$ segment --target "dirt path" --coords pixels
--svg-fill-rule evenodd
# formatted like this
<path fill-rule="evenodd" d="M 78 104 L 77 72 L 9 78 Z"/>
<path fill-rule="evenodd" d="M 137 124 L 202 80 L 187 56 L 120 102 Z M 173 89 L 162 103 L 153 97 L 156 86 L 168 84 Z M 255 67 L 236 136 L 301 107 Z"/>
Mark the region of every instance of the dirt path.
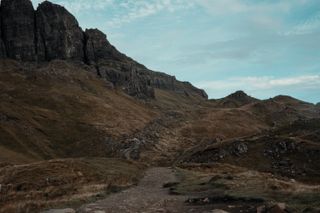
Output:
<path fill-rule="evenodd" d="M 109 196 L 103 200 L 98 201 L 98 202 L 86 205 L 80 208 L 77 212 L 82 213 L 135 213 L 174 212 L 183 212 L 184 201 L 188 198 L 181 196 L 169 195 L 168 190 L 169 189 L 163 188 L 163 184 L 176 181 L 174 170 L 169 168 L 159 167 L 155 167 L 157 168 L 152 168 L 146 171 L 146 173 L 144 177 L 137 186 L 115 194 Z"/>

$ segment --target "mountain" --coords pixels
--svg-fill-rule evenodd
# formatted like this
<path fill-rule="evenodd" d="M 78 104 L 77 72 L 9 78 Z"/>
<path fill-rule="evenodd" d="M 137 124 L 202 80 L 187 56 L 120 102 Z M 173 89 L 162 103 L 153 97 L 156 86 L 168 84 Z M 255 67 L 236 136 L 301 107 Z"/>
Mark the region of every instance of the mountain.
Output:
<path fill-rule="evenodd" d="M 169 90 L 189 96 L 196 96 L 200 98 L 206 99 L 207 95 L 204 91 L 196 88 L 188 83 L 177 81 L 175 77 L 162 73 L 152 71 L 132 59 L 121 53 L 113 46 L 108 41 L 105 34 L 97 29 L 88 29 L 84 31 L 81 29 L 75 17 L 71 14 L 62 6 L 46 1 L 40 4 L 35 11 L 30 0 L 3 0 L 1 3 L 1 27 L 0 50 L 0 58 L 8 58 L 23 61 L 28 61 L 41 63 L 58 59 L 75 61 L 81 63 L 86 64 L 94 68 L 97 75 L 106 80 L 113 83 L 114 86 L 121 88 L 130 95 L 142 98 L 154 98 L 154 88 Z"/>
<path fill-rule="evenodd" d="M 153 120 L 157 113 L 136 100 L 125 95 L 114 91 L 92 73 L 85 70 L 80 66 L 73 65 L 64 61 L 53 61 L 45 65 L 34 65 L 24 66 L 14 61 L 6 60 L 0 62 L 1 69 L 0 74 L 1 90 L 0 121 L 0 160 L 19 163 L 45 159 L 88 156 L 106 156 L 110 152 L 108 141 L 117 140 L 122 135 L 131 134 Z"/>
<path fill-rule="evenodd" d="M 167 191 L 158 183 L 163 182 L 179 200 L 172 199 L 166 194 L 164 203 L 174 208 L 184 207 L 173 212 L 210 212 L 217 208 L 230 212 L 255 212 L 263 207 L 266 213 L 273 202 L 287 203 L 287 211 L 302 212 L 319 207 L 319 172 L 320 134 L 319 129 L 320 107 L 288 96 L 281 95 L 265 100 L 260 100 L 239 91 L 217 100 L 208 100 L 206 93 L 187 82 L 182 82 L 167 74 L 153 71 L 117 50 L 108 40 L 106 35 L 97 29 L 82 30 L 74 16 L 61 6 L 45 1 L 35 10 L 29 0 L 2 0 L 0 7 L 0 177 L 0 213 L 39 212 L 47 208 L 70 207 L 77 208 L 85 203 L 104 198 L 108 199 L 110 194 L 125 188 L 136 186 L 145 173 L 146 177 L 138 186 L 139 197 L 133 197 L 144 203 L 147 196 L 139 186 L 145 184 L 161 194 L 153 195 L 157 205 L 162 203 L 162 195 Z M 162 180 L 154 184 L 149 178 L 150 170 L 152 177 Z M 155 171 L 165 171 L 171 174 L 159 174 Z M 150 208 L 152 213 L 155 207 L 154 202 Z M 169 167 L 163 170 L 152 167 Z M 178 180 L 171 183 L 175 174 Z M 111 200 L 117 204 L 122 200 Z"/>

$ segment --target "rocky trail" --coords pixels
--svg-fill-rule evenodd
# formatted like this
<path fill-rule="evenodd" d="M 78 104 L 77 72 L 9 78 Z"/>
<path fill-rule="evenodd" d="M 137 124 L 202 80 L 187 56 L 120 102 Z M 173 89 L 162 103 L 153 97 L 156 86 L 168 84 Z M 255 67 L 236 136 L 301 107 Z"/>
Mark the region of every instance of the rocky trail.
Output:
<path fill-rule="evenodd" d="M 111 195 L 102 200 L 97 201 L 97 202 L 84 205 L 77 210 L 71 209 L 54 209 L 43 212 L 44 213 L 118 213 L 187 213 L 196 213 L 219 212 L 223 213 L 224 211 L 216 209 L 211 205 L 196 205 L 188 204 L 185 202 L 189 197 L 182 195 L 175 195 L 169 194 L 169 189 L 162 186 L 168 183 L 173 183 L 177 181 L 176 173 L 174 169 L 167 167 L 155 167 L 147 170 L 144 176 L 137 186 L 128 189 Z M 211 208 L 211 212 L 207 210 Z"/>
<path fill-rule="evenodd" d="M 57 210 L 50 210 L 45 213 L 70 213 L 74 212 L 85 213 L 116 213 L 120 212 L 125 213 L 131 213 L 142 212 L 146 213 L 157 212 L 184 212 L 183 209 L 184 202 L 187 198 L 183 196 L 171 195 L 168 193 L 168 189 L 163 187 L 164 184 L 177 181 L 174 169 L 163 167 L 156 167 L 147 170 L 144 177 L 137 186 L 128 189 L 111 195 L 104 199 L 90 204 L 86 204 L 76 211 L 71 209 Z"/>
<path fill-rule="evenodd" d="M 124 212 L 122 213 L 141 212 L 167 212 L 170 206 L 174 206 L 176 210 L 171 212 L 178 212 L 179 206 L 183 205 L 183 203 L 187 198 L 180 196 L 169 195 L 168 189 L 162 187 L 165 183 L 177 181 L 173 169 L 160 167 L 155 167 L 157 168 L 152 168 L 146 171 L 146 173 L 144 177 L 137 186 L 112 195 L 103 200 L 98 201 L 98 202 L 86 205 L 80 208 L 79 213 L 101 213 L 106 212 L 111 213 Z"/>
<path fill-rule="evenodd" d="M 211 213 L 236 213 L 240 212 L 247 213 L 256 213 L 258 208 L 263 204 L 259 201 L 241 200 L 225 197 L 221 198 L 217 197 L 202 197 L 205 195 L 199 192 L 196 197 L 192 196 L 170 194 L 168 188 L 164 187 L 165 184 L 174 183 L 179 181 L 176 175 L 176 171 L 174 169 L 167 167 L 154 167 L 147 170 L 138 185 L 117 193 L 112 194 L 103 199 L 93 203 L 83 205 L 77 210 L 69 208 L 65 209 L 54 209 L 45 211 L 41 213 L 124 213 Z M 223 209 L 228 209 L 228 211 L 221 210 Z M 199 195 L 202 198 L 198 198 Z"/>

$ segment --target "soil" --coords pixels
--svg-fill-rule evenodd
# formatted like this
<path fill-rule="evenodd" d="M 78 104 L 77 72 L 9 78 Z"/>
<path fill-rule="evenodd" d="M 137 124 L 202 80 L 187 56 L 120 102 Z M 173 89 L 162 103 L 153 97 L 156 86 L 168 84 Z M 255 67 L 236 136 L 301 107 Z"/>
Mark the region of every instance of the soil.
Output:
<path fill-rule="evenodd" d="M 138 212 L 168 212 L 170 209 L 170 212 L 181 212 L 184 202 L 187 198 L 185 196 L 173 195 L 169 195 L 168 189 L 163 187 L 164 184 L 177 181 L 174 170 L 170 168 L 160 167 L 155 167 L 147 170 L 144 177 L 137 186 L 131 188 L 115 194 L 111 195 L 105 199 L 91 204 L 86 205 L 80 208 L 77 212 L 84 213 L 90 213 L 101 212 L 116 213 L 121 212 L 125 213 Z"/>

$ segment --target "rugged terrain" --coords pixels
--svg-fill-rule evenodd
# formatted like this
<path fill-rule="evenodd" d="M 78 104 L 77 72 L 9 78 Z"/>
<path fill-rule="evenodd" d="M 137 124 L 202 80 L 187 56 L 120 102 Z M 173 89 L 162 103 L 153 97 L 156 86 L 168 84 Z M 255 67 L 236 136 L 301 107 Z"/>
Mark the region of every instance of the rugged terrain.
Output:
<path fill-rule="evenodd" d="M 90 212 L 90 206 L 94 206 L 105 212 L 126 208 L 126 212 L 140 212 L 143 207 L 150 212 L 204 212 L 219 208 L 229 212 L 256 212 L 259 208 L 263 212 L 315 212 L 319 211 L 320 185 L 320 106 L 282 95 L 266 100 L 260 100 L 239 91 L 219 100 L 208 100 L 204 91 L 164 73 L 153 71 L 123 54 L 110 44 L 105 34 L 97 29 L 81 29 L 76 19 L 64 7 L 45 1 L 35 10 L 29 0 L 1 0 L 0 15 L 0 189 L 0 212 L 37 212 L 44 209 L 69 207 Z M 137 184 L 121 194 L 109 194 Z M 163 183 L 168 189 L 162 188 Z"/>

